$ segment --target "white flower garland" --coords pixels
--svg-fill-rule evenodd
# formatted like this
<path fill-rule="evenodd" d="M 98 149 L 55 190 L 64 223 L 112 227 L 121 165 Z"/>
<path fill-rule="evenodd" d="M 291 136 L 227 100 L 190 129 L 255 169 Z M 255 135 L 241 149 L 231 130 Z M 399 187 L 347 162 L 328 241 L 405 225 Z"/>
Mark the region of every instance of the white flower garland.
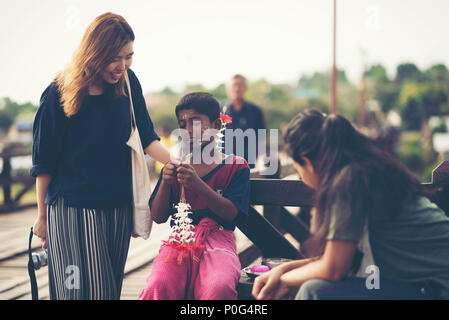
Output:
<path fill-rule="evenodd" d="M 192 220 L 189 216 L 191 207 L 188 203 L 181 201 L 175 207 L 178 211 L 172 217 L 174 224 L 171 228 L 172 241 L 176 244 L 194 244 L 195 240 L 194 236 L 195 232 L 193 231 L 194 227 L 192 224 Z"/>

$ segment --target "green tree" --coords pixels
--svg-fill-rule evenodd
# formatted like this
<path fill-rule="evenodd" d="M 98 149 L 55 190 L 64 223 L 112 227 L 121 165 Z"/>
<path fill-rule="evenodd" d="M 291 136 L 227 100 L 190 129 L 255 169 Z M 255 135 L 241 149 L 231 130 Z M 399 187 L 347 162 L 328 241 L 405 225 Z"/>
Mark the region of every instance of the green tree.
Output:
<path fill-rule="evenodd" d="M 379 64 L 371 66 L 365 73 L 365 76 L 373 80 L 374 82 L 379 83 L 389 82 L 390 80 L 388 77 L 386 68 L 382 65 L 380 64 Z"/>
<path fill-rule="evenodd" d="M 268 93 L 271 89 L 271 84 L 265 79 L 259 79 L 261 80 L 254 81 L 249 83 L 248 88 L 246 95 L 247 99 L 254 102 L 258 104 L 262 107 L 266 105 L 266 98 Z"/>
<path fill-rule="evenodd" d="M 446 114 L 449 112 L 448 107 L 449 106 L 448 101 L 448 92 L 442 88 L 437 86 L 433 83 L 427 83 L 420 86 L 420 100 L 422 104 L 426 118 L 427 120 L 430 116 Z"/>
<path fill-rule="evenodd" d="M 276 103 L 284 105 L 288 103 L 288 102 L 291 98 L 290 94 L 289 89 L 287 86 L 283 85 L 272 85 L 269 90 L 266 94 L 266 98 L 271 102 L 276 102 Z"/>
<path fill-rule="evenodd" d="M 340 113 L 352 121 L 355 121 L 357 113 L 357 109 L 359 97 L 359 92 L 356 86 L 348 81 L 345 70 L 339 69 L 337 74 L 338 82 L 337 86 L 338 88 L 337 93 L 338 107 L 339 113 Z M 327 105 L 325 112 L 329 112 L 330 98 L 331 74 L 330 70 L 325 72 L 316 72 L 311 75 L 304 75 L 299 79 L 298 84 L 299 88 L 314 89 L 319 92 L 319 98 L 313 100 L 315 102 L 320 101 L 319 106 Z"/>
<path fill-rule="evenodd" d="M 375 98 L 379 103 L 382 109 L 385 114 L 394 108 L 398 97 L 398 90 L 396 85 L 391 81 L 387 81 L 389 82 L 385 82 L 377 84 L 375 88 Z"/>
<path fill-rule="evenodd" d="M 219 85 L 211 91 L 211 95 L 212 93 L 218 100 L 222 102 L 226 101 L 227 97 L 226 89 L 226 85 L 223 83 Z"/>
<path fill-rule="evenodd" d="M 445 86 L 446 88 L 449 83 L 449 71 L 445 65 L 443 64 L 435 64 L 430 67 L 426 70 L 424 71 L 424 75 L 427 81 L 434 81 Z"/>
<path fill-rule="evenodd" d="M 206 87 L 205 87 L 201 84 L 190 84 L 186 86 L 186 90 L 185 90 L 186 92 L 199 91 L 207 91 Z"/>
<path fill-rule="evenodd" d="M 23 104 L 19 104 L 11 100 L 11 99 L 7 97 L 2 99 L 1 104 L 2 108 L 0 110 L 0 129 L 6 133 L 20 114 L 34 114 L 36 111 L 36 106 L 29 102 Z"/>
<path fill-rule="evenodd" d="M 423 78 L 421 72 L 415 64 L 411 63 L 404 63 L 397 66 L 396 73 L 395 81 L 397 84 L 401 84 L 405 81 L 413 81 L 418 82 L 422 80 Z"/>
<path fill-rule="evenodd" d="M 406 130 L 420 130 L 425 117 L 424 108 L 423 110 L 422 103 L 420 93 L 420 87 L 418 83 L 414 82 L 405 82 L 402 86 L 399 96 L 398 104 L 400 109 L 400 113 Z"/>
<path fill-rule="evenodd" d="M 398 86 L 392 81 L 388 77 L 386 68 L 380 64 L 371 66 L 365 73 L 366 78 L 367 76 L 368 90 L 368 95 L 373 99 L 377 100 L 381 106 L 382 110 L 385 114 L 394 108 L 396 101 L 398 97 Z"/>
<path fill-rule="evenodd" d="M 166 95 L 169 96 L 177 95 L 177 93 L 171 89 L 171 88 L 167 86 L 168 87 L 165 87 L 162 91 L 161 89 L 160 94 Z"/>
<path fill-rule="evenodd" d="M 0 110 L 0 129 L 4 132 L 6 133 L 14 122 L 14 118 L 8 113 L 4 111 L 6 110 Z"/>
<path fill-rule="evenodd" d="M 311 76 L 305 75 L 301 76 L 298 82 L 298 86 L 304 88 L 314 88 L 319 90 L 321 94 L 330 94 L 331 78 L 331 70 L 324 72 L 314 72 Z M 346 75 L 345 71 L 339 68 L 337 72 L 338 85 L 345 84 L 349 82 Z"/>
<path fill-rule="evenodd" d="M 434 83 L 429 82 L 425 83 L 409 82 L 405 82 L 402 86 L 398 102 L 401 114 L 407 130 L 419 130 L 421 127 L 423 122 L 428 120 L 432 116 L 437 116 L 449 113 L 448 94 L 443 88 L 435 86 Z"/>

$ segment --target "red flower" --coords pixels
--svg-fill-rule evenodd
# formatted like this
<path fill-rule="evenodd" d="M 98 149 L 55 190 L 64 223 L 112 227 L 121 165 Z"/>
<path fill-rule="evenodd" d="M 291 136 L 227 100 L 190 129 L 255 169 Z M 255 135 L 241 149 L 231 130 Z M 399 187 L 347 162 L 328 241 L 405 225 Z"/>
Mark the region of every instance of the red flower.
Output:
<path fill-rule="evenodd" d="M 220 113 L 220 118 L 223 122 L 227 124 L 227 123 L 231 123 L 232 121 L 232 117 L 229 116 L 224 114 Z"/>

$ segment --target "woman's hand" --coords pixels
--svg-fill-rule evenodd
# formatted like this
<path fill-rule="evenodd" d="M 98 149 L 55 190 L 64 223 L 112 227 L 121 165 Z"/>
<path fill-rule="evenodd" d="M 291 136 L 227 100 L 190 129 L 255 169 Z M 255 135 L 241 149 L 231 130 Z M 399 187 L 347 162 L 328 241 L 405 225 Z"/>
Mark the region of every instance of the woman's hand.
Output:
<path fill-rule="evenodd" d="M 36 220 L 33 226 L 33 231 L 34 235 L 35 235 L 41 239 L 42 243 L 42 247 L 45 251 L 47 249 L 46 236 L 47 225 L 46 224 L 46 217 L 40 215 Z"/>
<path fill-rule="evenodd" d="M 186 190 L 189 190 L 198 191 L 204 183 L 198 175 L 195 170 L 191 165 L 186 163 L 181 163 L 177 168 L 177 176 L 178 182 L 182 184 Z"/>
<path fill-rule="evenodd" d="M 151 142 L 151 144 L 144 149 L 145 153 L 149 155 L 151 158 L 156 160 L 162 163 L 166 163 L 170 161 L 171 160 L 169 151 L 162 144 L 159 140 L 155 140 Z"/>
<path fill-rule="evenodd" d="M 281 266 L 277 266 L 263 275 L 259 276 L 255 279 L 253 287 L 252 292 L 253 297 L 258 300 L 265 300 L 274 299 L 275 294 L 279 290 L 281 285 L 280 280 L 281 276 L 285 273 Z"/>
<path fill-rule="evenodd" d="M 282 281 L 281 276 L 285 273 L 284 269 L 279 266 L 262 275 L 256 278 L 253 286 L 252 295 L 258 300 L 276 300 L 287 299 L 291 298 L 294 293 L 299 289 L 288 286 L 285 282 Z"/>
<path fill-rule="evenodd" d="M 294 298 L 299 289 L 300 288 L 295 287 L 291 287 L 286 284 L 281 278 L 279 285 L 276 290 L 273 294 L 272 296 L 272 300 L 289 300 Z"/>

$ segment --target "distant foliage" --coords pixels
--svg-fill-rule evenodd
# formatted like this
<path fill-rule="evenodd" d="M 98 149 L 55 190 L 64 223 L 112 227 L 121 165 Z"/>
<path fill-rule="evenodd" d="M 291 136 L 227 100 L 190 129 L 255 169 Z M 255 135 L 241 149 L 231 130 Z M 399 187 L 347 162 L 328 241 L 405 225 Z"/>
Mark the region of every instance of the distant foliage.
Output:
<path fill-rule="evenodd" d="M 5 133 L 7 133 L 9 129 L 20 115 L 30 115 L 34 114 L 36 110 L 36 106 L 30 103 L 19 104 L 13 101 L 9 98 L 2 98 L 0 101 L 0 129 Z"/>
<path fill-rule="evenodd" d="M 421 71 L 414 63 L 406 62 L 397 66 L 394 74 L 390 76 L 383 64 L 375 64 L 368 67 L 364 73 L 367 114 L 367 123 L 374 116 L 379 119 L 371 121 L 380 123 L 390 111 L 395 111 L 400 115 L 402 122 L 401 129 L 409 133 L 402 136 L 399 151 L 401 161 L 418 174 L 423 174 L 437 160 L 430 139 L 434 132 L 447 132 L 447 127 L 443 124 L 435 128 L 427 128 L 430 117 L 441 117 L 449 115 L 449 71 L 444 64 L 435 64 Z M 268 129 L 282 129 L 298 112 L 307 108 L 315 108 L 328 113 L 330 102 L 330 84 L 331 76 L 330 69 L 300 76 L 295 84 L 270 83 L 267 79 L 250 80 L 246 98 L 260 106 L 263 110 Z M 175 104 L 184 93 L 195 91 L 209 91 L 223 104 L 227 100 L 226 86 L 223 82 L 214 88 L 207 88 L 201 83 L 187 85 L 181 93 L 169 87 L 146 95 L 150 115 L 157 130 L 163 127 L 173 130 L 178 127 L 174 112 Z M 338 112 L 357 124 L 361 95 L 362 81 L 355 83 L 349 81 L 344 70 L 338 69 Z M 7 132 L 17 119 L 28 118 L 36 112 L 36 107 L 30 103 L 20 104 L 5 98 L 0 101 L 0 130 Z M 282 136 L 278 140 L 282 144 Z"/>
<path fill-rule="evenodd" d="M 401 139 L 399 149 L 400 160 L 419 176 L 428 177 L 429 166 L 434 165 L 437 158 L 430 140 L 421 141 L 427 139 L 422 133 L 430 117 L 449 115 L 449 72 L 445 64 L 435 64 L 424 70 L 420 70 L 415 64 L 407 62 L 398 65 L 393 76 L 389 75 L 386 68 L 380 64 L 375 64 L 367 68 L 364 74 L 366 87 L 365 91 L 367 111 L 367 122 L 374 117 L 378 119 L 372 122 L 380 123 L 390 111 L 395 111 L 401 116 L 402 124 L 401 129 L 407 132 Z M 331 71 L 327 70 L 301 76 L 295 85 L 272 83 L 265 79 L 250 81 L 246 99 L 259 105 L 263 110 L 268 129 L 282 129 L 298 112 L 307 108 L 316 108 L 324 112 L 329 112 Z M 200 84 L 188 85 L 184 92 L 175 92 L 169 88 L 149 95 L 151 116 L 156 127 L 167 126 L 173 130 L 178 126 L 174 113 L 174 108 L 177 101 L 183 93 L 198 90 L 205 90 L 212 93 L 223 104 L 227 98 L 225 84 L 221 84 L 214 88 L 206 88 Z M 344 70 L 339 69 L 338 74 L 338 112 L 357 124 L 361 94 L 361 83 L 353 83 L 349 81 Z M 442 125 L 430 131 L 430 136 L 435 132 L 444 132 L 448 129 Z M 378 108 L 371 110 L 372 105 Z M 281 135 L 278 142 L 282 143 Z"/>

